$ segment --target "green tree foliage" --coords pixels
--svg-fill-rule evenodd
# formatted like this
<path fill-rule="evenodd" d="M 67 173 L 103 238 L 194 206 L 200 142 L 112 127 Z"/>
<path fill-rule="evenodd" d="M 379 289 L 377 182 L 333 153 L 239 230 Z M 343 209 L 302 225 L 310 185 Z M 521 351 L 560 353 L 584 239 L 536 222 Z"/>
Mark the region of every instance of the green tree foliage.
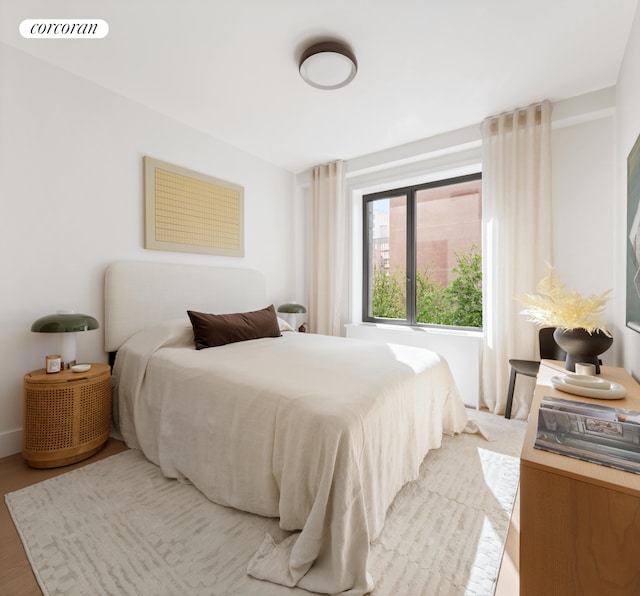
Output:
<path fill-rule="evenodd" d="M 387 274 L 381 266 L 375 265 L 374 270 L 372 300 L 372 313 L 374 317 L 381 318 L 406 318 L 406 292 L 405 275 L 400 269 L 396 269 L 393 273 Z"/>
<path fill-rule="evenodd" d="M 446 289 L 435 278 L 435 277 L 428 267 L 421 272 L 417 272 L 416 285 L 416 319 L 418 323 L 448 325 L 448 318 L 447 314 L 449 310 L 448 298 Z"/>
<path fill-rule="evenodd" d="M 444 287 L 435 277 L 428 267 L 417 274 L 416 285 L 416 299 L 417 323 L 469 327 L 482 327 L 482 264 L 481 257 L 476 246 L 472 246 L 468 253 L 456 253 L 456 266 L 451 269 L 457 276 L 448 287 Z M 372 299 L 372 316 L 379 318 L 406 318 L 405 301 L 405 277 L 402 271 L 398 270 L 389 275 L 379 267 L 375 267 L 374 273 Z"/>
<path fill-rule="evenodd" d="M 456 253 L 456 265 L 452 270 L 457 276 L 446 290 L 449 297 L 449 306 L 451 314 L 452 325 L 472 327 L 482 327 L 482 262 L 481 257 L 476 246 L 472 246 L 471 250 L 467 253 Z"/>

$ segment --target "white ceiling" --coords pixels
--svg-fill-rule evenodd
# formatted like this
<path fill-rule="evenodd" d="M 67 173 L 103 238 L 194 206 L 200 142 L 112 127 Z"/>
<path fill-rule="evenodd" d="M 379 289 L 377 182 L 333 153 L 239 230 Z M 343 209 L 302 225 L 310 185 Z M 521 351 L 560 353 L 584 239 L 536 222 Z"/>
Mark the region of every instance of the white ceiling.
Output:
<path fill-rule="evenodd" d="M 546 99 L 555 101 L 614 85 L 639 0 L 83 0 L 0 0 L 0 40 L 293 172 L 334 159 L 347 159 L 479 123 L 486 116 Z M 298 56 L 312 42 L 328 38 L 346 41 L 357 56 L 359 71 L 354 81 L 344 89 L 324 92 L 304 84 L 297 71 Z M 111 30 L 103 40 L 45 40 L 21 39 L 17 28 L 24 18 L 73 18 L 104 18 Z"/>

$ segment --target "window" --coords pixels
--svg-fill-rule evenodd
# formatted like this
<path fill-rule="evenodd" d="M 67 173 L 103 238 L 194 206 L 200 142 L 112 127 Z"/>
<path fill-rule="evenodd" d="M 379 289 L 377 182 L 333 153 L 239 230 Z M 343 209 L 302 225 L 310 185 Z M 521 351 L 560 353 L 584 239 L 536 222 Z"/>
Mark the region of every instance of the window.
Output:
<path fill-rule="evenodd" d="M 363 197 L 364 248 L 363 263 L 363 320 L 414 325 L 443 325 L 459 327 L 482 327 L 482 272 L 481 253 L 482 231 L 482 190 L 481 173 L 367 195 Z"/>

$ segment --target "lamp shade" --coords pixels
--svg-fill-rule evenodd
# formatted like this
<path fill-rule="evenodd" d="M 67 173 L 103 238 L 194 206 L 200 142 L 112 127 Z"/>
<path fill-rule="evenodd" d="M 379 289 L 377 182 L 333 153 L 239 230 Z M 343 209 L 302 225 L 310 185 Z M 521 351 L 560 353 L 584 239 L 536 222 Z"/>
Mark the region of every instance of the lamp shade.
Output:
<path fill-rule="evenodd" d="M 41 317 L 34 322 L 31 327 L 31 332 L 51 333 L 74 332 L 93 330 L 99 328 L 98 321 L 93 317 L 83 314 L 78 313 L 64 314 L 58 313 Z"/>
<path fill-rule="evenodd" d="M 278 306 L 277 312 L 281 313 L 296 314 L 303 314 L 307 312 L 305 307 L 303 305 L 295 303 L 286 303 Z"/>
<path fill-rule="evenodd" d="M 59 333 L 62 361 L 66 368 L 76 363 L 76 333 L 100 328 L 98 322 L 95 318 L 84 314 L 70 312 L 58 313 L 41 317 L 32 324 L 31 329 L 32 332 L 46 333 Z"/>

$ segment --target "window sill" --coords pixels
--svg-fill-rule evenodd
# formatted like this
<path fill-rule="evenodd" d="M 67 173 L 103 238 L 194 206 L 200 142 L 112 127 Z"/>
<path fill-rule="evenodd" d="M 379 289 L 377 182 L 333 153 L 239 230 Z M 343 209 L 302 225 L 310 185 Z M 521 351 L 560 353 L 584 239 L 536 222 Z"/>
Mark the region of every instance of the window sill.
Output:
<path fill-rule="evenodd" d="M 351 328 L 364 327 L 382 329 L 386 331 L 394 331 L 406 333 L 423 333 L 437 335 L 441 335 L 483 338 L 483 331 L 475 329 L 466 329 L 439 327 L 422 327 L 369 322 L 362 322 L 360 323 L 351 323 L 345 324 L 345 329 Z"/>

